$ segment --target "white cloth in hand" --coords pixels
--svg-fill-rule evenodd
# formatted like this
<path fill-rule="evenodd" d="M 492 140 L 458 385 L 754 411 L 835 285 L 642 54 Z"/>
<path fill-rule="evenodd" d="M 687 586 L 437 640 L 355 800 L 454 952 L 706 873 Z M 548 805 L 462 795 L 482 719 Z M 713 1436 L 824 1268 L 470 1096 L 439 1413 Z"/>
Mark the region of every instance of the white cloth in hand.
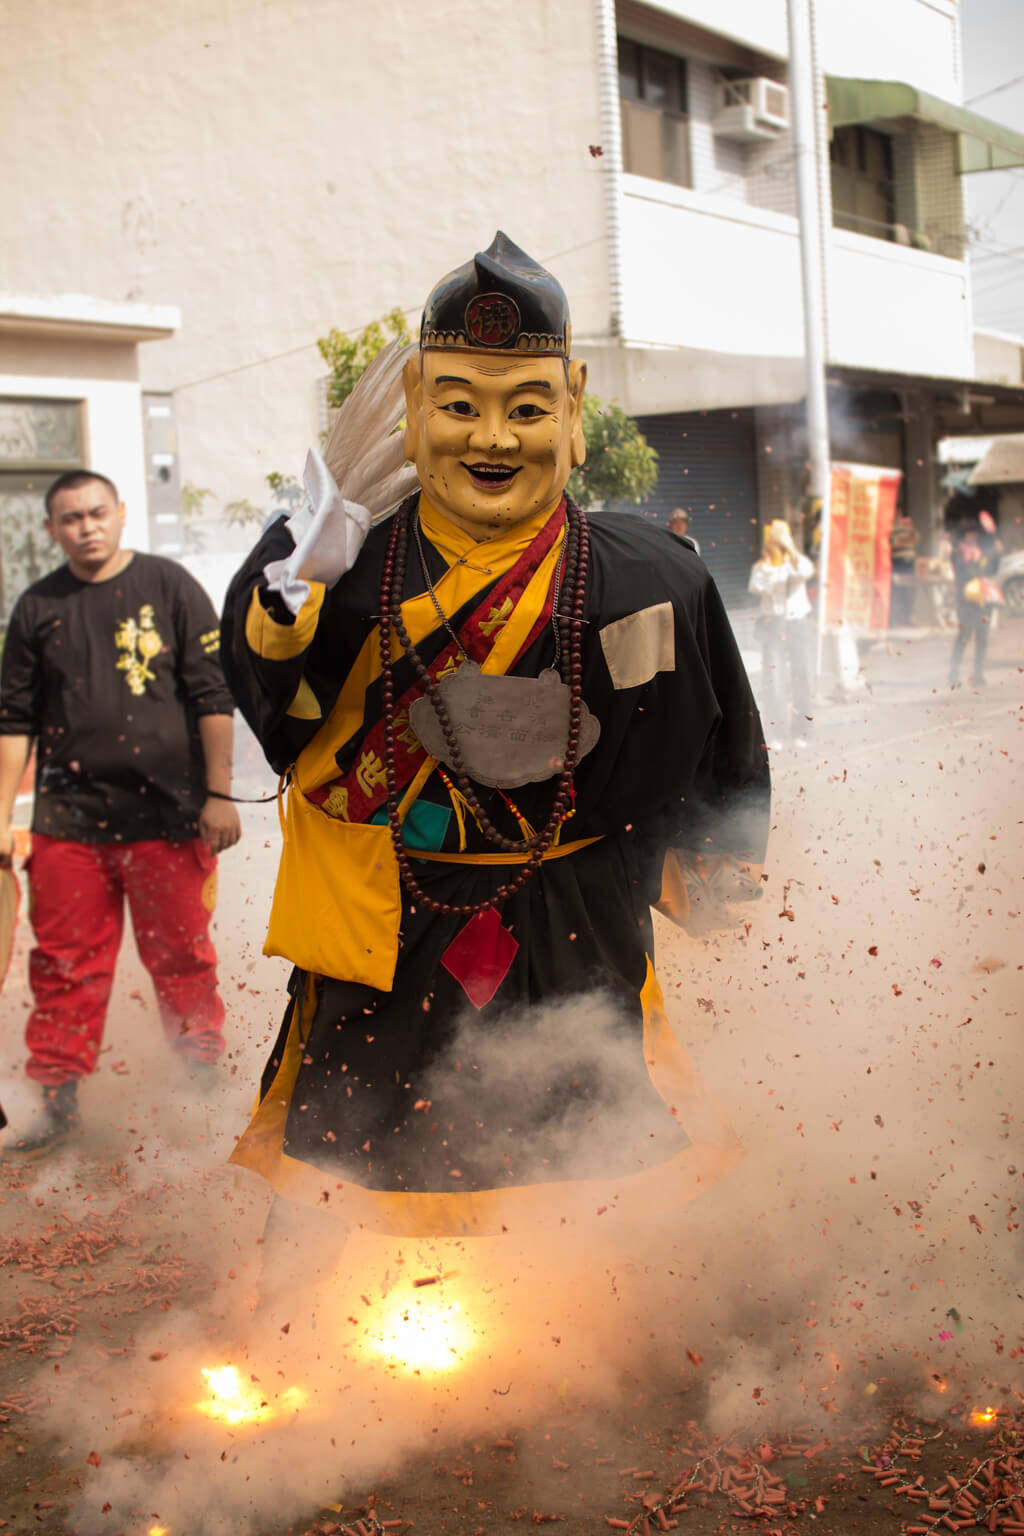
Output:
<path fill-rule="evenodd" d="M 264 569 L 269 590 L 278 593 L 292 614 L 297 615 L 310 594 L 309 581 L 319 581 L 331 588 L 354 564 L 370 529 L 371 515 L 366 507 L 343 498 L 318 449 L 310 448 L 302 477 L 307 499 L 300 510 L 288 518 L 286 525 L 296 546 L 286 559 L 269 562 Z"/>

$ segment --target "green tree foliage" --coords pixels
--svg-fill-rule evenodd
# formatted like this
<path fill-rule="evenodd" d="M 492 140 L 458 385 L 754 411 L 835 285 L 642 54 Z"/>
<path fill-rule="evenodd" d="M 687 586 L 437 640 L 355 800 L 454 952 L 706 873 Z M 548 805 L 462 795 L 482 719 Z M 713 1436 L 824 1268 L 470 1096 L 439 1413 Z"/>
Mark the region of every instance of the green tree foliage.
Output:
<path fill-rule="evenodd" d="M 228 527 L 241 527 L 261 523 L 265 515 L 263 511 L 246 498 L 241 498 L 225 505 L 223 509 L 223 519 Z"/>
<path fill-rule="evenodd" d="M 182 514 L 184 521 L 184 546 L 186 554 L 195 555 L 203 553 L 205 549 L 207 529 L 202 526 L 203 520 L 207 513 L 206 502 L 215 499 L 213 491 L 197 486 L 193 481 L 186 481 L 182 488 Z"/>
<path fill-rule="evenodd" d="M 585 395 L 583 403 L 583 428 L 587 451 L 585 465 L 573 470 L 568 486 L 569 492 L 585 510 L 596 503 L 641 502 L 655 486 L 658 477 L 657 452 L 647 443 L 634 419 L 615 403 L 606 403 L 593 395 Z"/>
<path fill-rule="evenodd" d="M 412 339 L 403 311 L 395 308 L 381 319 L 367 325 L 358 336 L 353 337 L 335 328 L 317 342 L 318 349 L 329 370 L 327 389 L 327 402 L 330 409 L 337 409 L 347 397 L 366 368 L 393 338 L 407 345 Z"/>

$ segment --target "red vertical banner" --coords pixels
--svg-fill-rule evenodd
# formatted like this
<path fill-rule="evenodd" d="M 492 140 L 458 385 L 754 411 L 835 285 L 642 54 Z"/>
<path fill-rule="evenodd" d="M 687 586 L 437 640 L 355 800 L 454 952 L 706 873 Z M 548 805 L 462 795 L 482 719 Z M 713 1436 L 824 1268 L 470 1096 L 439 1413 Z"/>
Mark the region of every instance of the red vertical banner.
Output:
<path fill-rule="evenodd" d="M 831 485 L 826 625 L 861 630 L 883 630 L 888 626 L 891 566 L 890 539 L 901 476 L 899 471 L 855 464 L 833 463 Z"/>

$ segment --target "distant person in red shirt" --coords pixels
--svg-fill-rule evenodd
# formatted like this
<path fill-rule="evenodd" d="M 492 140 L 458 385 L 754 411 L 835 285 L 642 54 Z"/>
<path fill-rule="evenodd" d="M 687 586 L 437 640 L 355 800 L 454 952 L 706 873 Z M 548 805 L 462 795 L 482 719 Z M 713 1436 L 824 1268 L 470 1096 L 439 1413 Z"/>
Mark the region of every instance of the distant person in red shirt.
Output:
<path fill-rule="evenodd" d="M 66 563 L 28 588 L 15 603 L 5 640 L 0 678 L 0 860 L 12 860 L 12 808 L 33 742 L 36 750 L 35 796 L 28 876 L 35 941 L 28 968 L 35 1003 L 27 1022 L 28 1075 L 42 1086 L 42 1114 L 3 1151 L 6 1158 L 40 1156 L 65 1141 L 78 1126 L 78 1082 L 96 1068 L 128 899 L 140 958 L 152 976 L 167 1041 L 201 1079 L 210 1079 L 223 1048 L 223 1006 L 216 986 L 216 956 L 208 932 L 216 891 L 216 856 L 240 838 L 239 814 L 230 800 L 234 705 L 219 668 L 219 623 L 206 592 L 183 567 L 168 559 L 120 548 L 125 510 L 112 481 L 90 470 L 60 475 L 46 493 L 47 530 L 67 557 Z"/>

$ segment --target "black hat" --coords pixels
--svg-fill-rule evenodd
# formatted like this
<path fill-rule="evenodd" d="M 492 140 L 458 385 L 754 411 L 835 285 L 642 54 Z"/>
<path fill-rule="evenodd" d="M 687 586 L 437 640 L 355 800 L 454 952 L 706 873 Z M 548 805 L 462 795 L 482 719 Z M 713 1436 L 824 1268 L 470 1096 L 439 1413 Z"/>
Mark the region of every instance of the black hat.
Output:
<path fill-rule="evenodd" d="M 420 349 L 465 349 L 568 356 L 571 331 L 568 303 L 563 289 L 554 277 L 499 231 L 487 251 L 479 254 L 443 278 L 431 292 L 422 315 Z"/>

